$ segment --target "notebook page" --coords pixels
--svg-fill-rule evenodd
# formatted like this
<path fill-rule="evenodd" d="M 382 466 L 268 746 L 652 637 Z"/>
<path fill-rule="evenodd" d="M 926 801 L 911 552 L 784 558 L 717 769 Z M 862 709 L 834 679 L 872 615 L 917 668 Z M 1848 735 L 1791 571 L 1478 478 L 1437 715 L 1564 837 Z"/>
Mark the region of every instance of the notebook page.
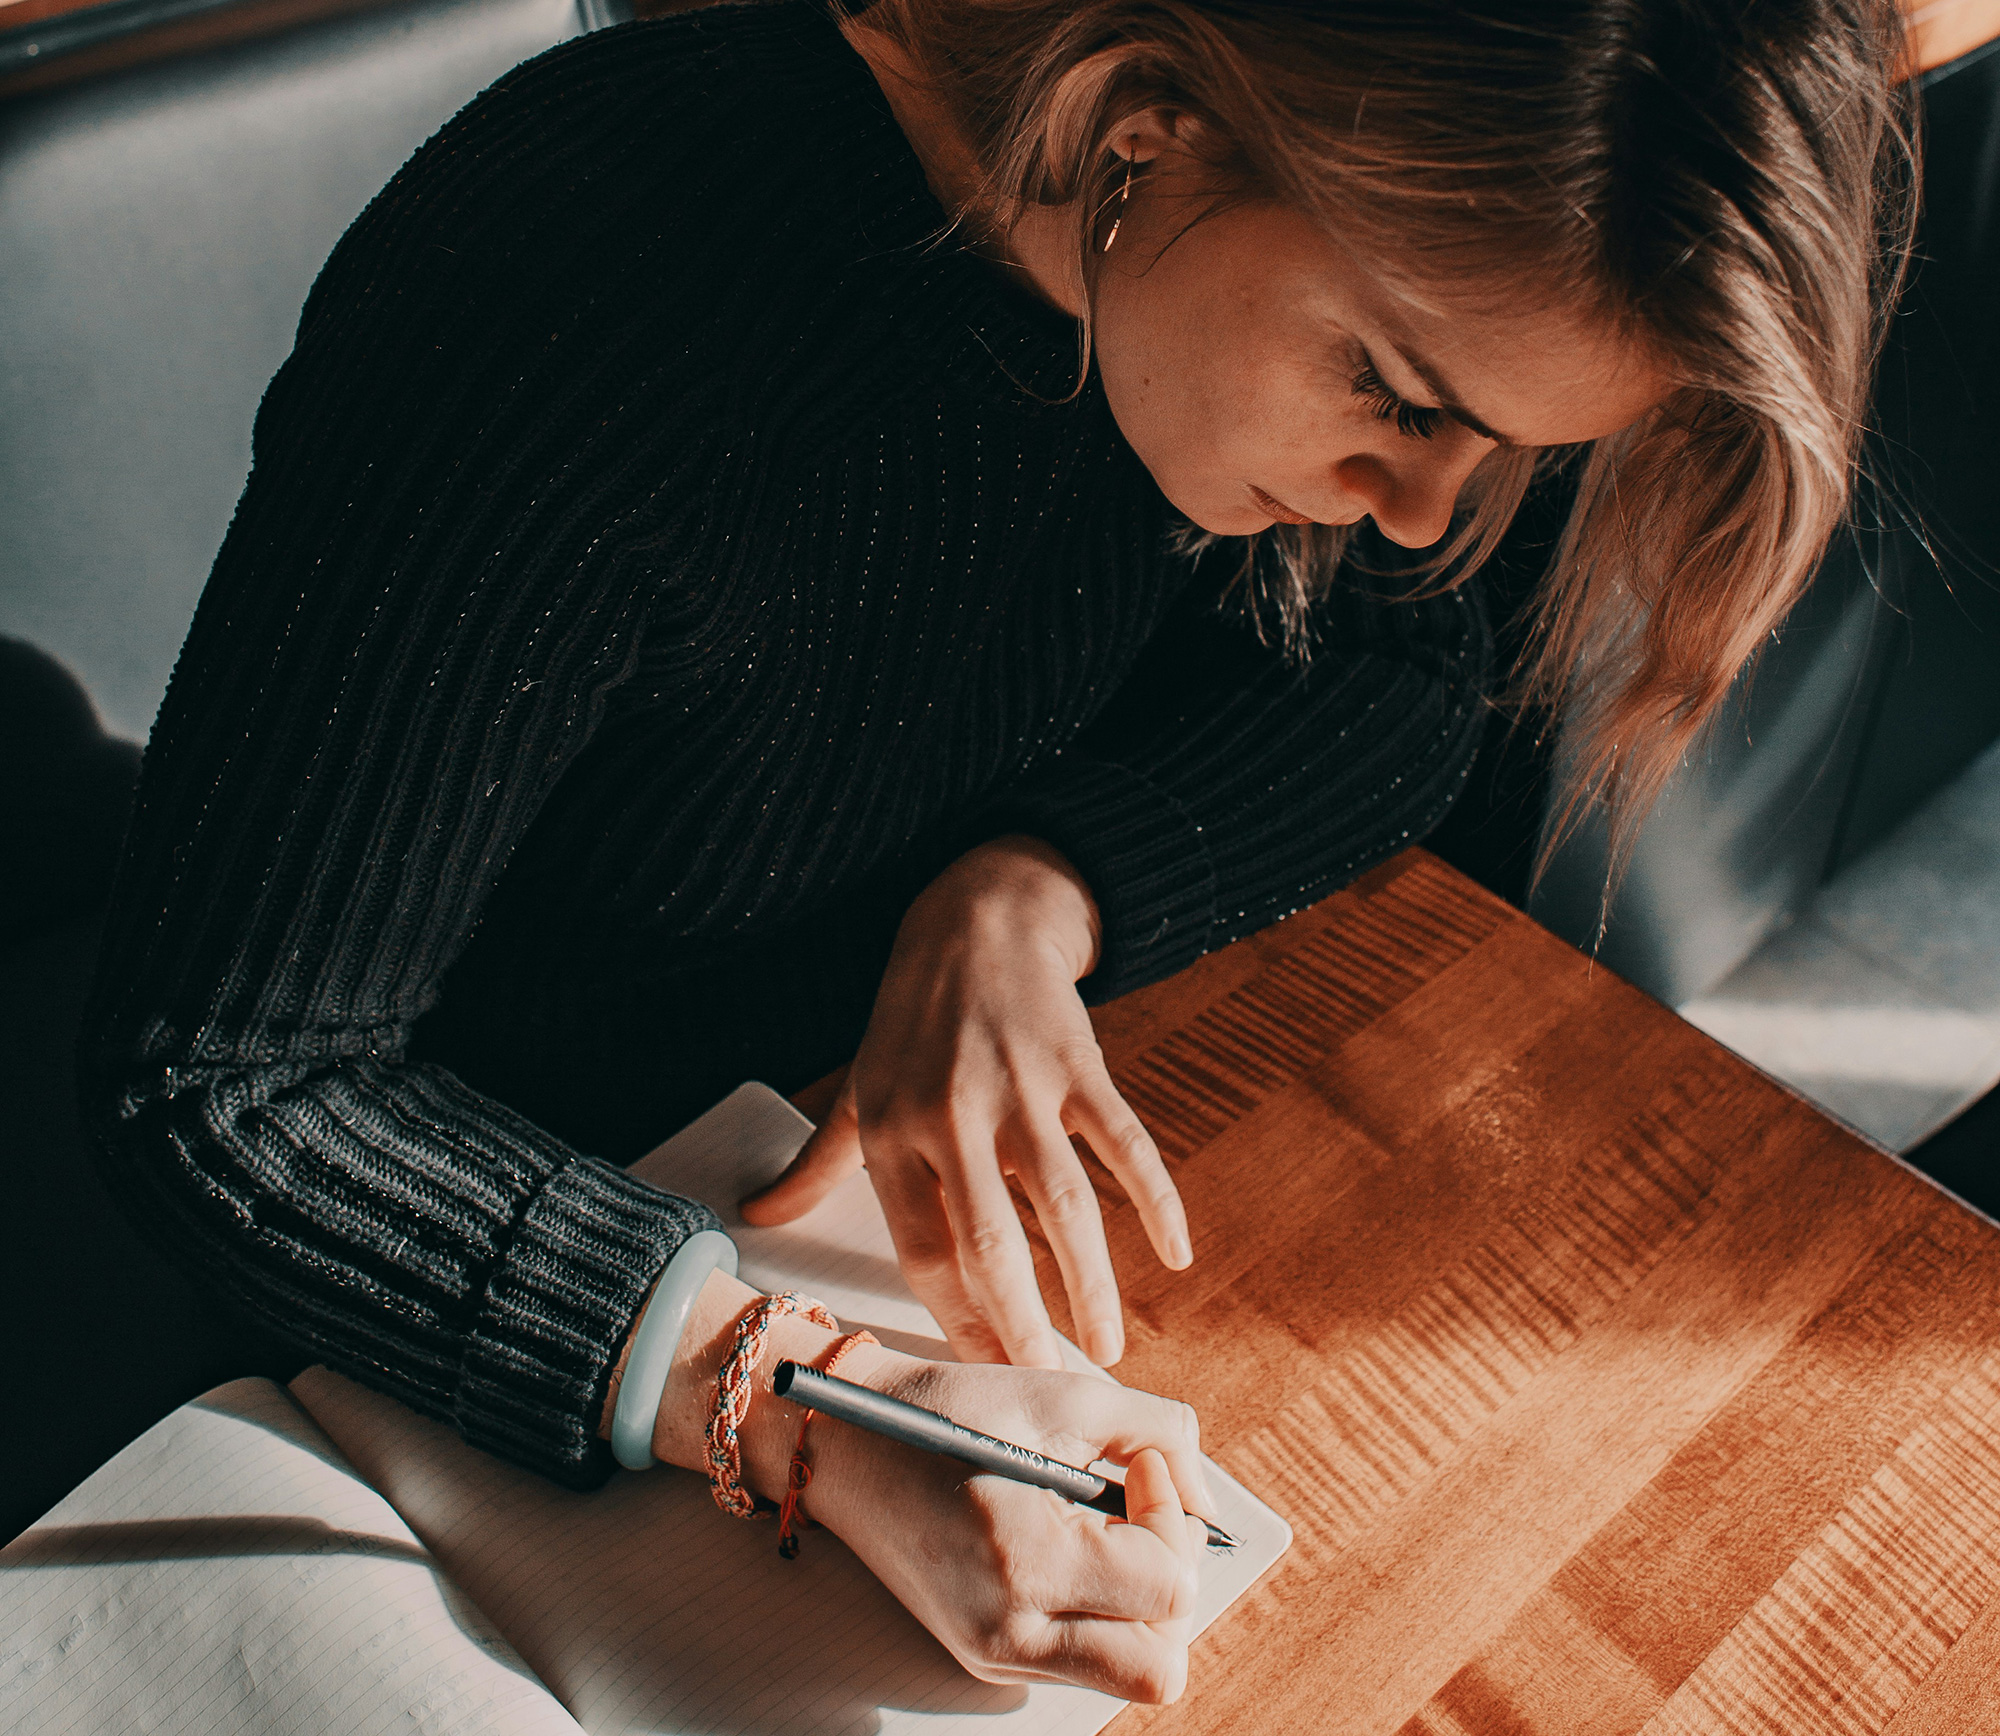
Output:
<path fill-rule="evenodd" d="M 277 1385 L 254 1379 L 232 1382 L 179 1409 L 122 1451 L 0 1554 L 0 1727 L 17 1736 L 144 1730 L 218 1736 L 367 1736 L 390 1729 L 454 1736 L 577 1736 L 576 1726 L 487 1621 L 448 1582 L 408 1527 Z"/>
<path fill-rule="evenodd" d="M 592 1736 L 680 1732 L 698 1736 L 1094 1736 L 1124 1703 L 1080 1688 L 999 1688 L 972 1679 L 831 1534 L 814 1532 L 794 1562 L 776 1556 L 774 1528 L 721 1515 L 700 1476 L 668 1467 L 617 1475 L 603 1491 L 577 1496 L 469 1449 L 447 1430 L 323 1370 L 309 1370 L 293 1388 Z M 636 1167 L 634 1172 L 713 1203 L 739 1244 L 745 1280 L 765 1288 L 804 1288 L 844 1319 L 921 1354 L 947 1355 L 933 1320 L 902 1283 L 886 1226 L 865 1176 L 857 1175 L 797 1225 L 757 1231 L 738 1219 L 733 1201 L 781 1171 L 811 1126 L 764 1086 L 745 1086 Z M 1211 1463 L 1219 1521 L 1245 1542 L 1232 1556 L 1206 1551 L 1196 1625 L 1205 1628 L 1289 1547 L 1286 1524 Z"/>
<path fill-rule="evenodd" d="M 893 1347 L 938 1360 L 951 1357 L 936 1322 L 903 1282 L 893 1242 L 867 1176 L 857 1170 L 804 1218 L 786 1226 L 759 1228 L 744 1222 L 736 1201 L 778 1177 L 814 1128 L 783 1096 L 753 1082 L 740 1087 L 680 1133 L 631 1166 L 631 1172 L 666 1189 L 701 1199 L 715 1209 L 738 1249 L 744 1282 L 765 1290 L 796 1288 L 821 1301 L 848 1326 L 866 1326 Z"/>
<path fill-rule="evenodd" d="M 387 1495 L 455 1581 L 513 1643 L 590 1736 L 1095 1736 L 1125 1703 L 1067 1686 L 997 1687 L 971 1678 L 831 1533 L 812 1531 L 795 1561 L 778 1558 L 774 1524 L 733 1520 L 716 1509 L 703 1477 L 670 1467 L 617 1475 L 602 1491 L 577 1495 L 469 1448 L 450 1430 L 320 1367 L 302 1374 L 292 1388 L 361 1471 Z M 1290 1531 L 1236 1483 L 1210 1469 L 1221 1522 L 1247 1543 L 1235 1556 L 1205 1551 L 1197 1625 L 1204 1628 L 1283 1552 Z"/>

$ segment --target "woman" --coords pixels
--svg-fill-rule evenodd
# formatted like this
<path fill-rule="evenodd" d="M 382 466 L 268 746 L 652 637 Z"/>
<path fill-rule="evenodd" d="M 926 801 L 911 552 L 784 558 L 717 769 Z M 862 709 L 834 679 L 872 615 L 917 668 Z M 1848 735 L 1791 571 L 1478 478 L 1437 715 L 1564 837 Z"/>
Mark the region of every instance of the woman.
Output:
<path fill-rule="evenodd" d="M 1003 1176 L 1019 1177 L 1056 1249 L 1085 1349 L 1109 1363 L 1123 1347 L 1116 1287 L 1074 1132 L 1111 1168 L 1171 1267 L 1193 1258 L 1172 1177 L 1105 1073 L 1084 1010 L 1318 897 L 1433 826 L 1463 782 L 1482 716 L 1487 624 L 1465 585 L 1546 454 L 1574 460 L 1579 500 L 1543 598 L 1538 693 L 1567 702 L 1583 789 L 1640 806 L 1802 585 L 1844 504 L 1901 206 L 1887 0 L 1807 0 L 1782 8 L 1652 0 L 1292 5 L 1180 0 L 884 0 L 839 21 L 809 3 L 723 8 L 583 39 L 514 72 L 444 129 L 369 208 L 328 262 L 258 419 L 255 466 L 153 736 L 88 1038 L 91 1105 L 128 1197 L 318 1355 L 553 1477 L 599 1476 L 620 1356 L 654 1279 L 709 1214 L 618 1169 L 748 1073 L 789 1088 L 860 1052 L 829 1126 L 753 1214 L 795 1216 L 865 1155 L 912 1284 L 977 1371 L 863 1354 L 859 1377 L 935 1391 L 986 1427 L 1132 1459 L 1143 1524 L 1111 1531 L 1024 1490 L 986 1491 L 844 1434 L 811 1501 L 975 1671 L 1170 1697 L 1183 1672 L 1193 1436 L 1180 1409 L 1052 1373 L 1055 1347 Z M 659 1399 L 654 1450 L 689 1463 L 721 1339 L 748 1296 L 714 1279 Z M 1365 519 L 1387 544 L 1442 549 L 1428 585 L 1333 579 L 1346 536 Z M 918 1552 L 887 1516 L 912 1477 L 958 1550 Z M 782 1406 L 753 1402 L 750 1436 L 783 1436 Z M 748 1475 L 775 1494 L 783 1460 L 753 1449 Z"/>

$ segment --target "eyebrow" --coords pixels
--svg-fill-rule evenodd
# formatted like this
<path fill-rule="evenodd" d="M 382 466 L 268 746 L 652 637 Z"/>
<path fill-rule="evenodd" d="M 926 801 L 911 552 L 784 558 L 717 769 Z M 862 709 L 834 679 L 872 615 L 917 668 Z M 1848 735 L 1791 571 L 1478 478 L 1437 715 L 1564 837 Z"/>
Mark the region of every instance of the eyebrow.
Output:
<path fill-rule="evenodd" d="M 1394 352 L 1438 399 L 1437 408 L 1473 432 L 1503 447 L 1516 447 L 1524 444 L 1490 427 L 1456 400 L 1455 395 L 1438 374 L 1420 355 L 1400 345 L 1390 343 Z"/>

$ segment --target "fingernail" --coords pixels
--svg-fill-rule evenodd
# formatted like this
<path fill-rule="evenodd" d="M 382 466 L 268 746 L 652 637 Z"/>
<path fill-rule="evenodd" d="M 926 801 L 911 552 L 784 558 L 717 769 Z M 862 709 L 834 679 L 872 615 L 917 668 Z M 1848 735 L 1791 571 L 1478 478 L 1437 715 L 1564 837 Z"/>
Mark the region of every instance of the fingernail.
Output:
<path fill-rule="evenodd" d="M 1192 1252 L 1190 1240 L 1185 1232 L 1178 1232 L 1170 1238 L 1169 1260 L 1172 1267 L 1176 1269 L 1184 1268 L 1192 1263 Z"/>
<path fill-rule="evenodd" d="M 1099 1326 L 1092 1331 L 1089 1340 L 1089 1353 L 1092 1361 L 1101 1367 L 1111 1365 L 1120 1359 L 1124 1348 L 1122 1332 L 1111 1326 Z"/>

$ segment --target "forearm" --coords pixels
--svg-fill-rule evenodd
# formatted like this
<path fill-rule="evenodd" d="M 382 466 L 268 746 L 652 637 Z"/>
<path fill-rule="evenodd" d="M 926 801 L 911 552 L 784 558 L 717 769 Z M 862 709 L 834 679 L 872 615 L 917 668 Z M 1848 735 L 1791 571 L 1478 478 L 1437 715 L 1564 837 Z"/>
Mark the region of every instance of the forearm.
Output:
<path fill-rule="evenodd" d="M 648 1284 L 688 1236 L 717 1222 L 708 1210 L 582 1155 L 438 1069 L 370 1060 L 321 1070 L 288 1085 L 278 1067 L 243 1067 L 163 1096 L 145 1095 L 131 1068 L 101 1080 L 91 1094 L 109 1182 L 134 1220 L 148 1224 L 176 1253 L 331 1366 L 459 1428 L 471 1443 L 574 1487 L 600 1483 L 610 1464 L 595 1442 L 596 1397 Z"/>
<path fill-rule="evenodd" d="M 995 804 L 992 823 L 1046 838 L 1089 886 L 1099 906 L 1100 956 L 1084 992 L 1095 1003 L 1171 974 L 1213 949 L 1325 894 L 1421 836 L 1447 812 L 1474 754 L 1486 713 L 1487 635 L 1477 600 L 1456 594 L 1389 607 L 1346 596 L 1328 600 L 1322 643 L 1306 664 L 1288 664 L 1227 617 L 1188 608 L 1154 646 L 1112 706 L 1075 746 Z"/>

